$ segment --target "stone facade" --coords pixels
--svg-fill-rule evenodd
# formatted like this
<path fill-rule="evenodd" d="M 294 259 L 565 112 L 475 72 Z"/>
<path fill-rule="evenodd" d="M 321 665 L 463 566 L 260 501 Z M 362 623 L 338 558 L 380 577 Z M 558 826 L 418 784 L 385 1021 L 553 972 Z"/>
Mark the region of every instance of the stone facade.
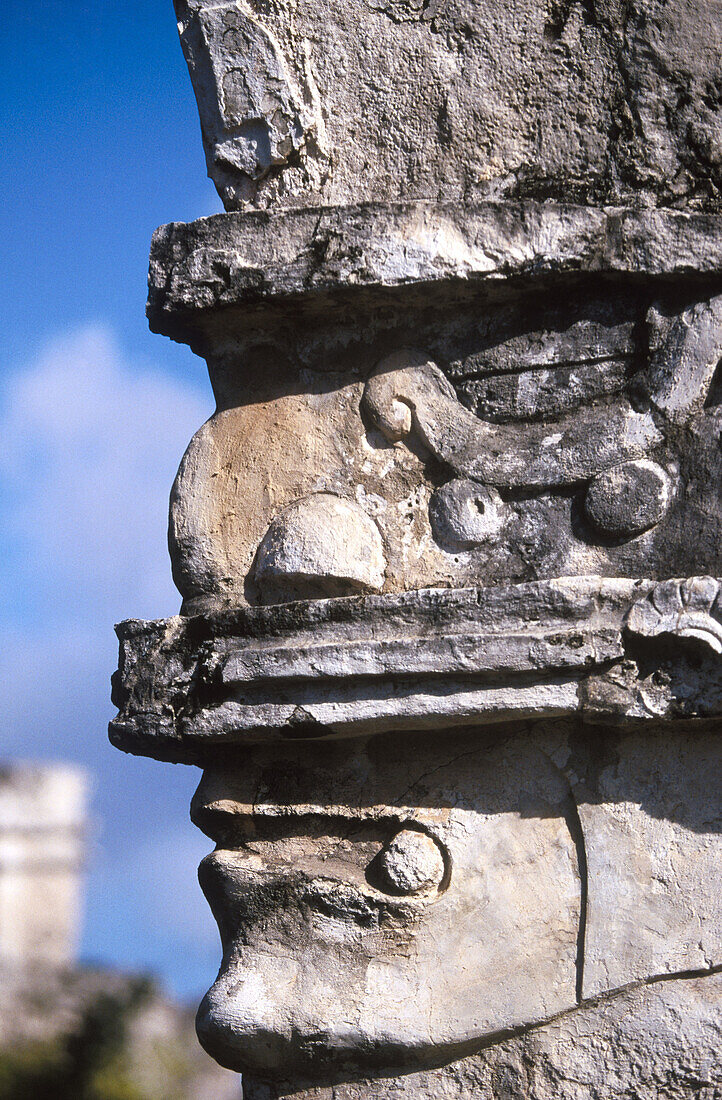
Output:
<path fill-rule="evenodd" d="M 156 232 L 151 249 L 148 314 L 153 330 L 186 343 L 207 361 L 218 409 L 191 441 L 171 493 L 169 543 L 182 612 L 170 620 L 122 623 L 111 740 L 124 750 L 204 767 L 191 816 L 217 845 L 199 872 L 222 936 L 222 970 L 197 1015 L 200 1040 L 223 1064 L 243 1072 L 246 1095 L 256 1098 L 475 1097 L 716 1097 L 722 1075 L 720 1002 L 722 702 L 722 219 L 719 200 L 720 27 L 711 4 L 528 4 L 327 2 L 318 7 L 178 0 L 179 29 L 199 105 L 208 165 L 228 212 Z"/>
<path fill-rule="evenodd" d="M 198 100 L 209 171 L 228 209 L 241 209 L 244 201 L 292 207 L 420 199 L 439 201 L 560 197 L 575 202 L 675 206 L 717 206 L 720 194 L 722 151 L 719 116 L 722 32 L 716 0 L 634 0 L 626 5 L 613 0 L 519 0 L 512 6 L 493 0 L 327 0 L 315 5 L 263 0 L 248 4 L 210 0 L 175 0 L 180 32 Z"/>
<path fill-rule="evenodd" d="M 18 968 L 69 965 L 75 962 L 80 931 L 82 875 L 85 851 L 86 813 L 86 777 L 80 770 L 64 766 L 16 765 L 0 766 L 0 968 Z"/>

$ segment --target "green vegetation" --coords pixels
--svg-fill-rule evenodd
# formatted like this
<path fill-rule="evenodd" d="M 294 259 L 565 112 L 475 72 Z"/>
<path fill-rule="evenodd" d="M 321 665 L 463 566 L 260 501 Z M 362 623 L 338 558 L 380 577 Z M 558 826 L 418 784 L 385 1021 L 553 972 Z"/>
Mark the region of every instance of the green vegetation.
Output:
<path fill-rule="evenodd" d="M 129 983 L 123 994 L 101 993 L 86 1007 L 79 1025 L 72 1033 L 46 1043 L 33 1043 L 0 1051 L 0 1100 L 156 1100 L 141 1091 L 133 1082 L 126 1054 L 128 1028 L 132 1019 L 153 995 L 153 986 L 143 978 Z"/>

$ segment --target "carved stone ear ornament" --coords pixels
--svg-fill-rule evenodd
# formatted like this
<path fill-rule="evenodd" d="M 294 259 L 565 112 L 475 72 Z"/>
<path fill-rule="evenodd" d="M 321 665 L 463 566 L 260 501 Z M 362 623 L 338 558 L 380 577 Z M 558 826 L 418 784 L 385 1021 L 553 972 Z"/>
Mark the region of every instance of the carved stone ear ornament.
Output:
<path fill-rule="evenodd" d="M 666 513 L 672 494 L 672 483 L 666 471 L 656 463 L 646 458 L 621 464 L 597 476 L 591 483 L 585 495 L 584 506 L 587 517 L 598 530 L 606 534 L 623 538 L 630 538 L 640 534 L 659 523 Z"/>
<path fill-rule="evenodd" d="M 435 539 L 441 545 L 448 545 L 462 550 L 476 548 L 499 537 L 511 514 L 509 507 L 503 502 L 498 492 L 468 479 L 453 479 L 434 491 L 429 502 L 429 516 Z"/>
<path fill-rule="evenodd" d="M 553 423 L 493 424 L 482 421 L 460 403 L 453 388 L 440 369 L 422 353 L 404 349 L 383 359 L 369 378 L 363 396 L 363 408 L 389 441 L 398 441 L 414 431 L 431 452 L 460 476 L 437 489 L 430 502 L 430 520 L 437 542 L 459 549 L 475 548 L 498 537 L 510 513 L 496 489 L 540 490 L 591 481 L 585 500 L 586 515 L 600 532 L 627 539 L 648 530 L 663 518 L 671 498 L 671 482 L 663 468 L 646 458 L 647 451 L 662 440 L 650 412 L 636 413 L 625 397 L 603 411 L 583 410 Z"/>
<path fill-rule="evenodd" d="M 668 635 L 697 640 L 718 654 L 722 656 L 722 606 L 719 580 L 708 576 L 700 576 L 681 580 L 673 579 L 656 584 L 646 596 L 633 605 L 626 620 L 627 630 L 633 634 L 650 638 Z"/>

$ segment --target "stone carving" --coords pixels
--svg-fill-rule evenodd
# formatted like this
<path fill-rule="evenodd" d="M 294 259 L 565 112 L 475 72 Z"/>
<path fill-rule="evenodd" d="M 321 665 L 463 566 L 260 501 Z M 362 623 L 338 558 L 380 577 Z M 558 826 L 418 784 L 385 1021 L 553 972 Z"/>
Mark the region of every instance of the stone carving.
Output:
<path fill-rule="evenodd" d="M 565 819 L 566 783 L 538 750 L 519 741 L 505 746 L 477 735 L 448 737 L 441 753 L 434 733 L 408 743 L 400 739 L 380 755 L 371 744 L 349 742 L 335 748 L 304 743 L 302 752 L 259 753 L 243 768 L 207 769 L 193 804 L 194 819 L 214 838 L 223 838 L 201 867 L 201 884 L 223 929 L 226 964 L 199 1012 L 201 1040 L 228 1064 L 265 1076 L 275 1063 L 298 1075 L 320 1059 L 362 1067 L 384 1060 L 426 1062 L 442 1044 L 452 1049 L 475 1038 L 553 1014 L 575 1004 L 577 939 L 581 901 L 576 848 Z M 401 827 L 412 823 L 450 851 L 451 875 L 447 888 L 408 893 L 368 872 Z M 285 771 L 295 773 L 293 796 L 281 777 Z"/>
<path fill-rule="evenodd" d="M 177 5 L 182 44 L 193 75 L 202 120 L 209 172 L 217 181 L 223 199 L 232 205 L 254 198 L 260 182 L 303 152 L 309 131 L 314 125 L 313 116 L 287 68 L 278 43 L 245 6 L 235 2 L 202 6 L 180 0 Z"/>
<path fill-rule="evenodd" d="M 582 414 L 550 424 L 529 423 L 524 430 L 485 423 L 459 404 L 454 390 L 441 371 L 420 353 L 402 351 L 381 362 L 366 385 L 362 405 L 390 442 L 407 437 L 413 428 L 432 452 L 457 473 L 490 485 L 505 488 L 540 488 L 567 485 L 586 480 L 620 462 L 644 456 L 661 439 L 649 414 L 640 414 L 624 403 L 609 410 L 603 424 Z"/>
<path fill-rule="evenodd" d="M 169 544 L 182 613 L 166 620 L 122 623 L 110 739 L 123 750 L 203 767 L 192 818 L 216 843 L 199 874 L 222 935 L 223 965 L 197 1016 L 200 1039 L 220 1062 L 243 1072 L 245 1094 L 258 1100 L 523 1097 L 589 1100 L 610 1093 L 692 1100 L 722 1077 L 719 1036 L 722 633 L 719 588 L 722 571 L 722 224 L 714 133 L 720 69 L 710 5 L 641 1 L 623 12 L 603 6 L 522 4 L 327 1 L 320 6 L 177 0 L 181 34 L 199 102 L 209 167 L 230 213 L 158 230 L 151 249 L 148 313 L 152 329 L 186 343 L 206 359 L 218 409 L 190 442 L 171 493 Z"/>
<path fill-rule="evenodd" d="M 630 1066 L 634 1066 L 634 1090 L 639 1100 L 658 1100 L 662 1096 L 714 1097 L 718 1087 L 720 1039 L 719 1000 L 722 993 L 722 977 L 719 973 L 672 982 L 663 981 L 641 986 L 559 1017 L 547 1024 L 513 1035 L 438 1070 L 422 1070 L 391 1077 L 358 1077 L 351 1081 L 337 1079 L 330 1085 L 303 1085 L 298 1082 L 272 1083 L 244 1077 L 244 1097 L 249 1100 L 361 1100 L 371 1096 L 376 1100 L 448 1100 L 496 1100 L 501 1095 L 510 1100 L 580 1100 L 597 1096 L 622 1097 L 629 1088 Z"/>
<path fill-rule="evenodd" d="M 493 540 L 503 527 L 509 516 L 509 511 L 497 492 L 468 479 L 459 478 L 446 483 L 434 492 L 429 503 L 429 516 L 434 537 L 439 544 L 451 543 L 455 548 L 470 549 Z"/>
<path fill-rule="evenodd" d="M 110 728 L 112 739 L 121 746 L 135 746 L 156 757 L 196 761 L 205 747 L 302 736 L 343 737 L 365 733 L 464 725 L 483 716 L 484 722 L 541 716 L 579 716 L 595 723 L 654 717 L 660 723 L 722 714 L 722 670 L 715 656 L 689 667 L 679 659 L 671 670 L 662 655 L 657 663 L 639 659 L 633 644 L 641 607 L 651 606 L 641 597 L 655 590 L 654 582 L 572 578 L 500 588 L 412 592 L 399 596 L 373 596 L 231 611 L 148 623 L 129 622 L 120 626 L 121 660 L 113 697 L 121 712 Z"/>
<path fill-rule="evenodd" d="M 275 42 L 286 69 L 323 119 L 328 154 L 312 149 L 298 166 L 290 161 L 277 176 L 269 174 L 253 198 L 258 205 L 312 206 L 349 204 L 363 200 L 391 203 L 402 199 L 451 200 L 559 198 L 582 203 L 621 206 L 642 198 L 645 205 L 718 209 L 720 182 L 718 85 L 722 39 L 715 0 L 696 0 L 693 8 L 681 1 L 639 0 L 632 9 L 567 2 L 550 7 L 535 0 L 518 0 L 513 7 L 494 0 L 457 0 L 427 4 L 415 0 L 327 0 L 319 5 L 221 3 L 217 0 L 176 0 L 176 9 L 208 146 L 217 113 L 216 86 L 204 74 L 213 65 L 220 74 L 236 70 L 247 80 L 270 71 L 262 50 L 249 49 L 247 38 L 226 32 L 206 39 L 196 28 L 200 22 L 251 16 Z M 209 156 L 209 168 L 228 209 L 237 209 L 250 197 L 242 171 L 215 165 Z M 261 118 L 270 123 L 279 102 L 273 85 L 267 102 L 260 98 Z"/>
<path fill-rule="evenodd" d="M 201 867 L 201 883 L 221 927 L 225 962 L 199 1014 L 199 1034 L 209 1049 L 227 1065 L 244 1068 L 250 1080 L 285 1074 L 292 1080 L 348 1079 L 350 1068 L 367 1073 L 375 1064 L 422 1067 L 427 1060 L 449 1061 L 500 1032 L 544 1021 L 639 982 L 720 967 L 720 896 L 708 888 L 719 855 L 719 742 L 715 734 L 699 737 L 689 768 L 679 763 L 689 752 L 688 735 L 678 730 L 651 747 L 647 735 L 629 732 L 608 742 L 603 763 L 575 728 L 556 722 L 525 732 L 504 728 L 401 737 L 380 744 L 374 739 L 262 746 L 235 766 L 228 760 L 207 767 L 193 804 L 193 819 L 218 845 Z M 399 877 L 414 886 L 424 874 L 435 843 L 446 847 L 451 871 L 440 892 L 435 882 L 417 893 L 398 887 Z M 397 854 L 410 835 L 428 842 L 423 860 Z M 395 871 L 391 884 L 371 870 L 396 846 Z"/>
<path fill-rule="evenodd" d="M 191 442 L 172 495 L 170 539 L 174 573 L 188 613 L 265 599 L 253 568 L 258 549 L 275 516 L 298 500 L 324 493 L 357 503 L 380 533 L 385 563 L 383 590 L 518 582 L 563 575 L 658 576 L 722 571 L 721 540 L 715 529 L 722 454 L 718 445 L 720 408 L 714 384 L 720 337 L 719 297 L 699 290 L 714 257 L 715 237 L 700 238 L 702 224 L 675 214 L 619 215 L 530 205 L 519 212 L 502 209 L 354 211 L 352 237 L 334 259 L 333 242 L 342 231 L 332 215 L 327 232 L 303 213 L 280 216 L 278 268 L 270 264 L 270 242 L 256 215 L 207 219 L 201 228 L 176 227 L 156 236 L 151 273 L 151 314 L 155 327 L 188 341 L 208 356 L 220 409 Z M 403 346 L 410 326 L 427 350 L 410 366 L 378 350 Z M 294 294 L 297 324 L 284 330 L 277 303 Z M 339 277 L 360 284 L 356 298 L 341 300 L 330 287 Z M 389 409 L 410 418 L 410 432 L 395 444 Z M 664 410 L 670 370 L 676 379 L 678 410 L 669 418 Z M 454 309 L 429 312 L 429 295 L 449 296 Z M 209 266 L 212 242 L 224 243 L 225 267 Z M 406 386 L 415 409 L 384 392 L 398 383 Z M 388 264 L 389 242 L 398 240 L 406 268 Z M 480 486 L 465 504 L 460 484 L 443 488 L 451 480 Z M 212 319 L 222 309 L 225 333 L 220 344 Z M 528 263 L 541 271 L 531 286 L 521 278 Z M 518 258 L 507 278 L 499 255 Z M 592 279 L 601 266 L 604 283 L 586 283 L 574 270 Z M 562 299 L 554 281 L 573 278 Z M 425 241 L 425 252 L 416 256 L 408 240 Z M 264 270 L 264 291 L 252 273 Z M 461 234 L 465 248 L 449 246 Z"/>
<path fill-rule="evenodd" d="M 265 602 L 281 602 L 295 598 L 301 598 L 345 595 L 357 591 L 378 591 L 383 587 L 385 563 L 381 539 L 377 529 L 365 512 L 354 502 L 345 501 L 329 494 L 317 494 L 290 505 L 275 517 L 259 547 L 254 572 Z"/>
<path fill-rule="evenodd" d="M 715 371 L 722 357 L 722 295 L 701 303 L 675 317 L 664 316 L 653 308 L 648 318 L 651 336 L 652 353 L 648 393 L 652 403 L 671 423 L 683 423 L 704 406 Z"/>
<path fill-rule="evenodd" d="M 586 514 L 601 532 L 628 538 L 641 533 L 662 520 L 670 498 L 669 480 L 663 468 L 640 457 L 662 441 L 651 413 L 636 413 L 624 399 L 604 410 L 604 415 L 576 413 L 563 421 L 526 424 L 522 433 L 518 426 L 486 424 L 458 404 L 456 393 L 439 369 L 417 352 L 400 352 L 382 361 L 365 386 L 363 403 L 365 409 L 390 442 L 402 439 L 415 430 L 433 454 L 458 473 L 486 484 L 508 489 L 540 489 L 593 480 L 585 499 Z M 432 504 L 431 523 L 440 536 L 467 548 L 490 540 L 503 507 L 500 497 L 481 496 L 471 481 L 460 479 L 437 491 Z M 474 504 L 480 512 L 489 512 L 488 518 L 478 519 L 469 514 Z"/>
<path fill-rule="evenodd" d="M 367 871 L 367 876 L 378 877 L 383 892 L 392 895 L 415 895 L 423 890 L 432 891 L 441 889 L 447 875 L 448 853 L 443 853 L 438 842 L 428 834 L 416 829 L 403 828 L 381 850 Z"/>
<path fill-rule="evenodd" d="M 365 385 L 362 407 L 391 443 L 415 433 L 434 455 L 461 477 L 432 497 L 431 523 L 439 537 L 466 549 L 486 542 L 500 525 L 498 517 L 503 506 L 499 497 L 484 497 L 483 508 L 491 514 L 482 522 L 469 511 L 483 499 L 474 495 L 473 481 L 504 489 L 543 489 L 585 482 L 590 485 L 584 500 L 586 515 L 597 530 L 614 537 L 631 538 L 660 523 L 671 500 L 671 480 L 663 468 L 643 457 L 662 442 L 662 435 L 652 411 L 636 412 L 623 394 L 608 404 L 608 390 L 597 383 L 595 390 L 579 387 L 566 404 L 575 408 L 563 419 L 535 421 L 540 409 L 538 389 L 520 411 L 526 414 L 524 425 L 484 421 L 459 404 L 457 392 L 439 368 L 419 351 L 399 351 L 381 361 Z M 668 325 L 667 337 L 654 356 L 647 379 L 638 381 L 654 408 L 674 423 L 683 423 L 702 408 L 717 364 L 722 356 L 722 299 L 717 298 L 682 315 Z M 603 395 L 605 406 L 580 410 L 584 398 Z M 568 372 L 566 379 L 551 378 L 557 386 L 572 379 Z M 497 393 L 497 407 L 503 406 L 504 392 Z M 518 380 L 514 396 L 518 405 Z"/>
<path fill-rule="evenodd" d="M 654 586 L 644 599 L 637 602 L 632 608 L 627 619 L 627 629 L 636 634 L 647 637 L 670 635 L 698 640 L 718 654 L 722 654 L 722 607 L 719 600 L 720 584 L 716 579 L 709 577 L 694 577 L 681 581 L 675 580 L 665 581 Z"/>
<path fill-rule="evenodd" d="M 599 475 L 593 480 L 586 494 L 584 503 L 586 514 L 597 529 L 614 536 L 629 537 L 640 534 L 661 521 L 669 504 L 671 492 L 670 479 L 662 467 L 648 460 L 639 460 L 618 465 Z"/>

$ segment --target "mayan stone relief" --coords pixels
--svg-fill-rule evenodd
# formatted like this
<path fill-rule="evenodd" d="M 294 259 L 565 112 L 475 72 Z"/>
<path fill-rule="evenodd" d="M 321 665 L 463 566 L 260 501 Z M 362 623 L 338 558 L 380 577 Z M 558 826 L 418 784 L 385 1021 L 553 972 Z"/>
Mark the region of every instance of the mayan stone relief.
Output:
<path fill-rule="evenodd" d="M 178 26 L 199 107 L 208 167 L 228 212 L 156 231 L 151 248 L 148 315 L 152 330 L 187 344 L 207 362 L 217 410 L 190 442 L 170 494 L 169 547 L 181 613 L 167 620 L 122 623 L 111 741 L 126 751 L 203 768 L 191 818 L 217 846 L 200 867 L 200 881 L 221 931 L 222 969 L 198 1011 L 199 1040 L 222 1064 L 243 1073 L 244 1095 L 255 1100 L 363 1100 L 384 1097 L 595 1100 L 607 1096 L 714 1100 L 721 1080 L 722 850 L 722 491 L 722 220 L 719 212 L 721 28 L 712 3 L 544 4 L 328 1 L 320 6 L 177 1 Z"/>

